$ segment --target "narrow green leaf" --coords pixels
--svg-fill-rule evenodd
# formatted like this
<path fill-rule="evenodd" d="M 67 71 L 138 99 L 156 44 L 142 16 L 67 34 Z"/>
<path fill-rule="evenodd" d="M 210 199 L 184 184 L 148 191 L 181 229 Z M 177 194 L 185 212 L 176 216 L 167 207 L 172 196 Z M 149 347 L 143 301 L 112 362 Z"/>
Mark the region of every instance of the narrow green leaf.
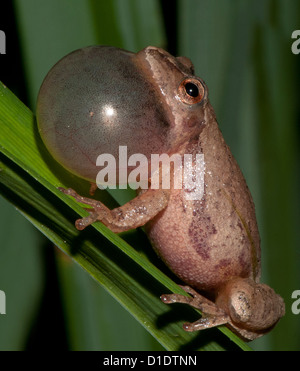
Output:
<path fill-rule="evenodd" d="M 128 47 L 128 37 L 135 38 L 137 34 L 139 43 L 142 35 L 152 44 L 157 44 L 161 38 L 162 30 L 159 14 L 158 0 L 139 1 L 125 0 L 120 4 L 129 11 L 123 12 L 115 0 L 108 1 L 104 0 L 72 0 L 71 10 L 69 0 L 52 1 L 45 3 L 38 0 L 27 0 L 26 4 L 21 0 L 14 0 L 20 37 L 22 44 L 23 58 L 27 81 L 27 87 L 30 98 L 30 107 L 34 108 L 37 92 L 44 76 L 56 61 L 69 52 L 81 47 L 94 44 L 106 44 L 118 47 Z M 72 322 L 68 337 L 71 345 L 77 341 L 72 336 L 75 332 L 81 340 L 83 346 L 83 339 L 94 339 L 93 347 L 100 347 L 94 343 L 100 338 L 94 335 L 95 329 L 89 327 L 90 333 L 80 325 L 85 322 L 85 314 L 82 310 L 82 318 Z M 78 297 L 78 293 L 73 292 L 78 280 L 82 279 L 82 285 L 90 285 L 83 275 L 69 275 L 74 278 L 74 286 L 69 281 L 68 292 L 62 293 L 62 302 L 68 309 L 77 304 L 73 299 Z M 113 196 L 119 203 L 125 203 L 130 197 L 131 192 L 114 190 Z M 137 342 L 136 336 L 131 335 L 140 332 L 140 326 L 137 322 L 135 328 L 132 324 L 132 331 L 127 333 L 126 345 L 130 345 L 130 338 Z M 112 318 L 109 322 L 114 322 L 117 326 L 125 312 L 122 307 L 118 305 L 119 313 L 116 320 Z M 57 268 L 61 278 L 66 276 L 61 270 L 65 269 L 64 265 L 58 264 Z M 102 328 L 106 324 L 99 314 L 96 323 Z M 131 11 L 134 11 L 135 17 L 141 21 L 132 23 Z M 128 34 L 123 32 L 122 27 L 129 27 L 132 32 Z M 71 310 L 66 315 L 67 322 L 69 317 L 73 318 Z M 103 298 L 103 295 L 94 292 L 94 296 Z M 82 289 L 82 298 L 77 300 L 86 300 Z M 92 313 L 100 312 L 96 306 Z M 150 338 L 145 330 L 145 338 Z M 116 336 L 116 344 L 121 336 Z M 61 290 L 67 287 L 62 285 Z M 138 343 L 140 347 L 142 341 Z"/>
<path fill-rule="evenodd" d="M 163 350 L 159 343 L 125 310 L 120 306 L 118 302 L 77 265 L 72 263 L 64 254 L 57 252 L 57 258 L 59 269 L 59 280 L 65 297 L 63 302 L 64 306 L 66 325 L 69 333 L 70 345 L 70 350 L 90 350 L 123 351 L 132 350 L 139 351 L 152 349 Z"/>
<path fill-rule="evenodd" d="M 20 214 L 16 214 L 13 206 L 0 196 L 0 286 L 0 290 L 5 293 L 5 315 L 1 311 L 0 320 L 0 351 L 13 350 L 19 351 L 25 349 L 27 338 L 31 325 L 34 321 L 36 311 L 40 304 L 40 299 L 43 288 L 44 276 L 42 261 L 42 251 L 39 245 L 40 236 L 28 221 L 23 218 Z M 1 174 L 1 160 L 0 162 L 0 176 Z"/>

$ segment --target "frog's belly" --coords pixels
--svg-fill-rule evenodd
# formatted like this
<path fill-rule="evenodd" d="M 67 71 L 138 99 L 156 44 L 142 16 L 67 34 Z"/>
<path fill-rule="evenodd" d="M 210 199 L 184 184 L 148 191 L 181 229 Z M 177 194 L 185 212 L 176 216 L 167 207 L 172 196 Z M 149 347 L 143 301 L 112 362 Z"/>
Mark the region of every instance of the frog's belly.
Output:
<path fill-rule="evenodd" d="M 173 191 L 168 207 L 146 225 L 146 231 L 156 252 L 173 272 L 186 283 L 201 290 L 215 290 L 231 278 L 235 276 L 242 277 L 252 277 L 254 272 L 250 241 L 239 217 L 231 205 L 227 201 L 222 205 L 212 205 L 208 199 L 202 201 L 186 202 L 181 191 Z"/>

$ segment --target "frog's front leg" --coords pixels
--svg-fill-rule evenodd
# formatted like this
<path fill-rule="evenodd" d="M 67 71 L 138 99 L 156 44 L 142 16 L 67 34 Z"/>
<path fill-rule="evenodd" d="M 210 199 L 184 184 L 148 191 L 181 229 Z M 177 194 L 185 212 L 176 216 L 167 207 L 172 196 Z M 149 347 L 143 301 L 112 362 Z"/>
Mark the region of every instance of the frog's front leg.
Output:
<path fill-rule="evenodd" d="M 189 332 L 196 331 L 213 327 L 228 323 L 230 320 L 229 316 L 219 307 L 214 303 L 201 295 L 189 286 L 181 286 L 185 291 L 192 296 L 186 296 L 178 294 L 166 294 L 161 296 L 161 300 L 166 304 L 179 303 L 187 304 L 195 308 L 200 310 L 202 313 L 202 317 L 198 320 L 192 323 L 185 323 L 183 326 L 184 330 Z"/>
<path fill-rule="evenodd" d="M 114 232 L 118 233 L 142 226 L 166 207 L 168 203 L 170 195 L 170 190 L 159 189 L 157 190 L 149 189 L 124 205 L 111 210 L 99 201 L 89 198 L 81 196 L 71 188 L 65 189 L 60 187 L 59 190 L 66 194 L 71 196 L 78 202 L 91 206 L 93 208 L 85 208 L 89 212 L 89 216 L 77 220 L 75 224 L 77 229 L 82 230 L 91 224 L 97 221 L 101 221 L 105 225 Z"/>

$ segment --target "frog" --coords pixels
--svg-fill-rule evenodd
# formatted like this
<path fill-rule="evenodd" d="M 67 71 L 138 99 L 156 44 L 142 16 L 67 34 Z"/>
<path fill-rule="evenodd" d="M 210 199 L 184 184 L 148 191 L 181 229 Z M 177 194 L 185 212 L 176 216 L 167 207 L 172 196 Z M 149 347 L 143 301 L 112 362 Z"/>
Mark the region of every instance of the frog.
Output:
<path fill-rule="evenodd" d="M 143 186 L 137 187 L 136 197 L 124 204 L 111 210 L 96 198 L 80 196 L 74 189 L 59 187 L 60 191 L 88 207 L 88 215 L 75 221 L 76 229 L 82 230 L 95 222 L 100 222 L 116 233 L 142 227 L 146 233 L 155 251 L 170 270 L 179 278 L 183 294 L 173 293 L 162 294 L 161 299 L 165 304 L 180 303 L 189 305 L 199 310 L 201 314 L 200 320 L 182 325 L 185 331 L 196 331 L 225 325 L 245 341 L 253 340 L 269 332 L 285 314 L 284 300 L 269 286 L 261 282 L 261 255 L 260 240 L 253 199 L 241 170 L 224 139 L 208 96 L 208 89 L 203 79 L 195 75 L 194 65 L 188 57 L 175 57 L 160 47 L 149 46 L 136 53 L 114 47 L 97 45 L 79 49 L 62 58 L 47 74 L 40 89 L 37 102 L 37 119 L 39 132 L 50 154 L 68 171 L 90 182 L 93 190 L 100 170 L 105 170 L 104 162 L 97 161 L 99 154 L 107 153 L 116 160 L 114 167 L 118 175 L 114 178 L 118 184 L 124 186 L 124 176 L 119 172 L 137 169 L 137 164 L 124 163 L 118 150 L 122 146 L 126 146 L 128 156 L 141 153 L 149 162 L 143 172 L 139 173 Z M 169 174 L 173 180 L 168 187 L 163 187 L 162 179 L 166 176 L 160 162 L 154 170 L 150 166 L 153 154 L 191 156 L 192 160 L 185 173 L 192 178 L 201 173 L 203 181 L 192 186 L 175 187 L 174 177 L 182 173 L 183 161 L 178 169 L 171 166 Z M 161 175 L 160 182 L 153 187 L 153 176 L 156 171 Z M 196 156 L 202 156 L 202 167 L 196 167 Z M 202 193 L 196 191 L 201 185 Z M 200 197 L 191 197 L 196 192 Z"/>

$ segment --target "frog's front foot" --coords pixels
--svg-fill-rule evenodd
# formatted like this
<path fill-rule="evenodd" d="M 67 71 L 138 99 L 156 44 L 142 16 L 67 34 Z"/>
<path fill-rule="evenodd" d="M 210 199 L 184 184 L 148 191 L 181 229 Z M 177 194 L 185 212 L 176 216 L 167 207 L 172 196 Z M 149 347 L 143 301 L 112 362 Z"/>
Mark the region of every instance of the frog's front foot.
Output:
<path fill-rule="evenodd" d="M 177 294 L 166 294 L 161 296 L 161 300 L 166 304 L 179 303 L 187 304 L 195 308 L 200 310 L 202 313 L 202 317 L 198 320 L 192 323 L 185 323 L 183 326 L 184 330 L 191 332 L 209 328 L 217 326 L 228 323 L 230 320 L 229 316 L 220 308 L 214 303 L 201 295 L 189 286 L 181 286 L 187 293 L 192 296 L 188 296 Z"/>
<path fill-rule="evenodd" d="M 89 216 L 76 220 L 75 225 L 78 230 L 82 230 L 91 224 L 98 220 L 100 221 L 106 218 L 110 210 L 104 205 L 100 202 L 96 200 L 89 198 L 81 196 L 74 190 L 70 188 L 67 189 L 60 187 L 58 189 L 67 195 L 72 196 L 75 200 L 79 202 L 93 207 L 91 208 L 84 208 L 89 212 Z"/>
<path fill-rule="evenodd" d="M 143 225 L 150 220 L 166 207 L 168 203 L 170 191 L 161 189 L 155 190 L 149 189 L 124 205 L 111 210 L 99 201 L 86 197 L 80 196 L 77 192 L 70 188 L 66 189 L 59 186 L 59 190 L 67 195 L 72 196 L 76 201 L 89 206 L 92 208 L 85 209 L 89 212 L 89 216 L 77 220 L 75 224 L 77 229 L 81 230 L 85 228 L 96 221 L 100 221 L 115 233 L 119 233 L 130 229 L 134 229 Z"/>

